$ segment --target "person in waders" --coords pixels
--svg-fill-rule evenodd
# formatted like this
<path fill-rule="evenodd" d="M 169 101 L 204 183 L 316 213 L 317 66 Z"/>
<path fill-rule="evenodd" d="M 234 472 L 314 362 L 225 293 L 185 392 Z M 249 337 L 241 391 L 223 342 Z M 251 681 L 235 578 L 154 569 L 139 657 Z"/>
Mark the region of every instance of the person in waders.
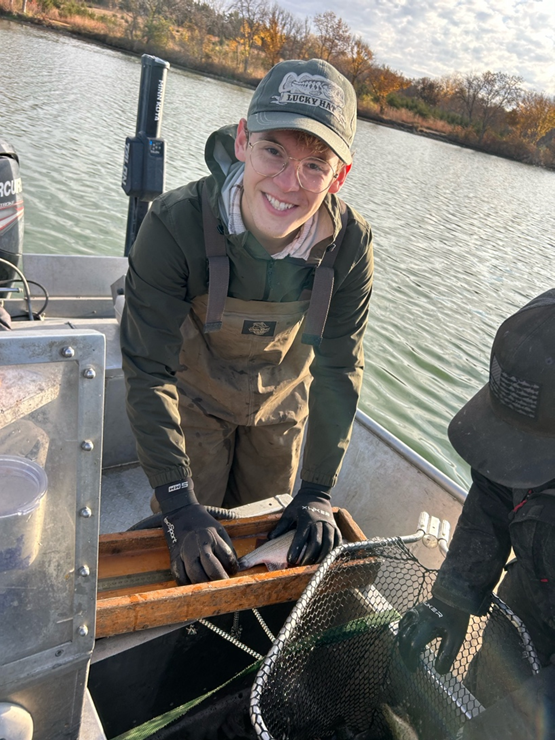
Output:
<path fill-rule="evenodd" d="M 229 577 L 237 568 L 236 554 L 225 531 L 204 507 L 232 507 L 292 492 L 299 466 L 302 437 L 307 426 L 300 487 L 270 537 L 297 528 L 288 556 L 290 564 L 319 563 L 341 539 L 334 521 L 330 495 L 348 444 L 362 380 L 364 332 L 367 324 L 373 274 L 372 235 L 368 223 L 337 197 L 350 169 L 357 111 L 355 90 L 329 62 L 314 60 L 281 62 L 271 69 L 256 89 L 245 120 L 217 131 L 206 141 L 205 158 L 211 175 L 160 196 L 153 204 L 142 225 L 129 258 L 121 336 L 128 413 L 137 442 L 139 459 L 155 492 L 152 507 L 160 507 L 174 575 L 180 584 Z"/>
<path fill-rule="evenodd" d="M 526 625 L 542 669 L 531 679 L 529 663 L 523 660 L 523 645 L 511 645 L 509 640 L 493 643 L 493 630 L 485 629 L 482 646 L 471 664 L 464 683 L 488 710 L 464 725 L 463 740 L 553 740 L 555 736 L 555 288 L 537 297 L 501 324 L 492 347 L 489 382 L 459 412 L 449 424 L 449 438 L 456 451 L 471 465 L 472 483 L 454 534 L 452 543 L 432 589 L 433 597 L 404 614 L 399 627 L 399 650 L 408 668 L 415 671 L 421 652 L 434 637 L 442 638 L 435 665 L 439 673 L 448 672 L 465 638 L 470 614 L 485 615 L 489 608 L 493 591 L 505 569 L 506 573 L 496 593 Z M 516 557 L 509 561 L 512 548 Z"/>

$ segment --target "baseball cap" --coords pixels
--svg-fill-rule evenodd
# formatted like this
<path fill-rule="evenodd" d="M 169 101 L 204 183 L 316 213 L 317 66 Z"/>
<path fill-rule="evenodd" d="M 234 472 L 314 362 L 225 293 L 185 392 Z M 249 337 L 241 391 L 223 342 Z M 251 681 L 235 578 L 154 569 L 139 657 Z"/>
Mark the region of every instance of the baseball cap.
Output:
<path fill-rule="evenodd" d="M 555 478 L 555 288 L 538 296 L 505 321 L 498 330 L 492 347 L 489 382 L 458 412 L 449 425 L 448 434 L 453 447 L 478 472 L 498 483 L 515 488 L 535 488 Z"/>
<path fill-rule="evenodd" d="M 298 130 L 314 135 L 325 142 L 344 163 L 351 164 L 352 158 L 350 150 L 356 130 L 357 109 L 356 94 L 352 85 L 335 67 L 321 59 L 289 60 L 278 63 L 266 75 L 259 84 L 250 103 L 247 119 L 247 127 L 250 132 L 260 132 L 279 129 Z"/>

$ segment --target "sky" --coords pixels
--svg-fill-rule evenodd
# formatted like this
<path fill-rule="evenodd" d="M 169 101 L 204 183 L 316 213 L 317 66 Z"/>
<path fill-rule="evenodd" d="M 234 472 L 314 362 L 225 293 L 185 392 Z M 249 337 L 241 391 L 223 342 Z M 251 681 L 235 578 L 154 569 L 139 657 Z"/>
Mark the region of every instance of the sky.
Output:
<path fill-rule="evenodd" d="M 525 88 L 555 96 L 555 0 L 345 0 L 340 4 L 331 0 L 278 0 L 280 5 L 303 19 L 331 9 L 342 17 L 354 33 L 359 34 L 370 46 L 378 63 L 387 65 L 409 77 L 439 77 L 456 72 L 505 72 L 523 77 Z"/>

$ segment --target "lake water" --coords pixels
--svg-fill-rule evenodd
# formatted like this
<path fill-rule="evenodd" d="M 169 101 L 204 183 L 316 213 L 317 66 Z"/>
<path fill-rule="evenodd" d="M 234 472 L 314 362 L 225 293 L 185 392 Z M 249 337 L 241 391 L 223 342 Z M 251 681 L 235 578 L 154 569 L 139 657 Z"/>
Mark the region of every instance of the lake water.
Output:
<path fill-rule="evenodd" d="M 451 416 L 486 382 L 491 342 L 500 322 L 533 297 L 554 286 L 552 262 L 555 248 L 555 173 L 542 170 L 359 120 L 355 146 L 355 162 L 342 196 L 371 222 L 375 236 L 376 275 L 369 327 L 365 339 L 366 369 L 360 408 L 462 485 L 469 481 L 468 468 L 450 447 L 445 431 Z M 128 202 L 120 187 L 124 138 L 134 134 L 141 60 L 57 33 L 0 20 L 0 136 L 14 144 L 20 157 L 25 199 L 25 248 L 26 252 L 122 255 Z M 169 71 L 162 130 L 168 149 L 167 189 L 207 174 L 202 155 L 206 138 L 216 127 L 238 121 L 246 112 L 252 91 L 178 70 Z"/>

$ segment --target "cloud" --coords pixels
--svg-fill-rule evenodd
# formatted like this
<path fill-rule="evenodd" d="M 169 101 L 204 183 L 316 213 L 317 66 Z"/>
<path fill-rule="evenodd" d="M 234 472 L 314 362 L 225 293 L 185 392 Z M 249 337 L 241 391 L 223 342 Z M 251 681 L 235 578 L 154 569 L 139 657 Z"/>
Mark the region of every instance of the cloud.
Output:
<path fill-rule="evenodd" d="M 458 71 L 463 72 L 499 71 L 522 76 L 527 87 L 555 95 L 555 3 L 551 0 L 351 0 L 340 13 L 354 32 L 359 33 L 375 52 L 376 59 L 411 77 L 440 76 Z M 279 4 L 297 15 L 311 17 L 325 10 L 337 10 L 337 5 L 329 0 L 281 0 Z"/>

